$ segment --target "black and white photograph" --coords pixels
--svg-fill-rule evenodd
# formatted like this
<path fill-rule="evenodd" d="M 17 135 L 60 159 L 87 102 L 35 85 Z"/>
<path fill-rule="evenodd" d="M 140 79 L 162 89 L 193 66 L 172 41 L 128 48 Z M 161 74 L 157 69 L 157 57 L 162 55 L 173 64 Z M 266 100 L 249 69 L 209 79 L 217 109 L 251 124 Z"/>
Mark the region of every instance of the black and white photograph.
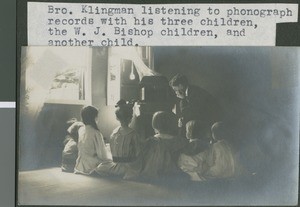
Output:
<path fill-rule="evenodd" d="M 58 206 L 193 206 L 298 205 L 299 149 L 299 85 L 300 49 L 295 47 L 272 47 L 168 46 L 104 47 L 69 47 L 27 46 L 21 50 L 20 92 L 18 116 L 17 189 L 17 205 Z"/>

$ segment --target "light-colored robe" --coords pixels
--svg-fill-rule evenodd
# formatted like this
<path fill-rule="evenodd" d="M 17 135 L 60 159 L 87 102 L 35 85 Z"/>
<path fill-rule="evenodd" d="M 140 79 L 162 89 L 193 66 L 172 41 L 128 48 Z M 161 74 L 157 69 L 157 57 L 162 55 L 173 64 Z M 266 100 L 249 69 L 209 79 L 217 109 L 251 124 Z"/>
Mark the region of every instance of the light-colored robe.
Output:
<path fill-rule="evenodd" d="M 87 125 L 85 126 L 80 128 L 78 132 L 79 136 L 78 143 L 78 157 L 76 161 L 75 172 L 76 173 L 86 174 L 88 175 L 92 173 L 98 165 L 102 163 L 111 162 L 111 156 L 105 146 L 105 143 L 102 134 L 97 130 L 92 127 L 92 126 Z"/>

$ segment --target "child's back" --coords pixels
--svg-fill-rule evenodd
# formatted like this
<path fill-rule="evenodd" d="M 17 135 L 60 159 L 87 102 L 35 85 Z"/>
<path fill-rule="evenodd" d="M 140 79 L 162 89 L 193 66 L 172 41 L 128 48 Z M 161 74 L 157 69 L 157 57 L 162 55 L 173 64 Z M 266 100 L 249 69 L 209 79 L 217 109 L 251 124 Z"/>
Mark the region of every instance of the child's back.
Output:
<path fill-rule="evenodd" d="M 177 163 L 179 152 L 182 148 L 182 144 L 180 138 L 174 136 L 162 135 L 157 135 L 147 139 L 144 148 L 142 152 L 143 162 L 143 166 L 140 175 L 143 177 L 147 177 L 156 178 L 164 176 L 175 175 L 179 173 L 179 168 L 177 167 Z"/>
<path fill-rule="evenodd" d="M 83 126 L 83 123 L 75 121 L 74 120 L 72 125 L 67 129 L 68 135 L 66 135 L 64 142 L 64 148 L 62 154 L 62 166 L 61 164 L 62 171 L 67 172 L 74 172 L 74 168 L 76 163 L 76 161 L 78 154 L 78 149 L 77 145 L 78 137 L 78 132 L 79 128 Z"/>
<path fill-rule="evenodd" d="M 124 178 L 137 178 L 137 177 L 145 179 L 169 178 L 173 178 L 173 176 L 182 175 L 180 170 L 177 166 L 177 162 L 179 153 L 183 146 L 182 140 L 173 134 L 176 130 L 176 120 L 173 114 L 165 112 L 158 112 L 153 115 L 152 125 L 157 134 L 154 136 L 149 138 L 145 141 L 144 146 L 140 153 L 136 162 L 131 167 L 126 174 Z"/>
<path fill-rule="evenodd" d="M 112 153 L 114 163 L 115 162 L 129 162 L 133 161 L 136 157 L 138 150 L 138 136 L 136 132 L 132 129 L 128 127 L 125 128 L 121 127 L 117 127 L 113 132 L 111 135 L 110 142 L 111 153 Z"/>
<path fill-rule="evenodd" d="M 235 154 L 233 150 L 231 145 L 225 140 L 223 139 L 224 140 L 219 140 L 214 143 L 211 145 L 206 153 L 205 163 L 207 164 L 207 171 L 203 172 L 201 175 L 207 179 L 220 178 L 227 178 L 235 176 L 236 166 Z"/>
<path fill-rule="evenodd" d="M 96 168 L 100 164 L 104 162 L 109 162 L 109 155 L 106 149 L 102 134 L 100 132 L 95 121 L 98 115 L 98 111 L 95 107 L 87 106 L 82 109 L 81 114 L 83 122 L 85 126 L 80 128 L 78 132 L 79 136 L 78 145 L 78 157 L 76 161 L 75 173 L 87 174 L 91 174 Z"/>
<path fill-rule="evenodd" d="M 132 107 L 130 104 L 126 104 L 125 100 L 120 100 L 117 104 L 115 113 L 117 119 L 120 123 L 121 126 L 117 127 L 112 133 L 110 137 L 110 148 L 112 156 L 113 162 L 106 163 L 98 166 L 96 172 L 102 175 L 115 175 L 119 176 L 124 175 L 127 169 L 132 162 L 136 159 L 139 149 L 139 138 L 135 130 L 132 129 L 128 126 L 131 121 L 133 113 Z"/>
<path fill-rule="evenodd" d="M 75 172 L 85 174 L 91 174 L 96 167 L 101 163 L 107 161 L 108 157 L 106 150 L 105 145 L 102 134 L 91 126 L 90 125 L 86 125 L 85 127 L 80 128 L 79 132 L 78 153 L 78 157 L 76 163 Z"/>

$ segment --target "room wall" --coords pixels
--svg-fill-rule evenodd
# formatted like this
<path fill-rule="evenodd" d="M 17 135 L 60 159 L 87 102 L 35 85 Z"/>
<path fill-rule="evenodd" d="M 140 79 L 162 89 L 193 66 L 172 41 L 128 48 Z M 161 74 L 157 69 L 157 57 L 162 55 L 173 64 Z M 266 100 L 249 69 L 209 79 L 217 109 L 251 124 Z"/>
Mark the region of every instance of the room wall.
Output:
<path fill-rule="evenodd" d="M 115 118 L 114 110 L 115 110 L 114 106 L 106 106 L 107 82 L 108 48 L 103 48 L 95 47 L 93 48 L 92 69 L 92 104 L 99 109 L 99 129 L 104 137 L 109 137 L 113 130 L 118 124 Z"/>
<path fill-rule="evenodd" d="M 180 73 L 185 74 L 188 78 L 191 84 L 197 85 L 205 89 L 217 98 L 225 109 L 226 117 L 232 118 L 243 111 L 247 112 L 252 110 L 263 114 L 281 115 L 280 113 L 288 112 L 281 106 L 286 102 L 290 102 L 294 103 L 294 89 L 298 83 L 298 69 L 299 53 L 297 49 L 287 48 L 255 47 L 178 47 L 156 47 L 154 51 L 155 57 L 155 64 L 156 70 L 163 74 L 170 80 L 175 74 Z"/>

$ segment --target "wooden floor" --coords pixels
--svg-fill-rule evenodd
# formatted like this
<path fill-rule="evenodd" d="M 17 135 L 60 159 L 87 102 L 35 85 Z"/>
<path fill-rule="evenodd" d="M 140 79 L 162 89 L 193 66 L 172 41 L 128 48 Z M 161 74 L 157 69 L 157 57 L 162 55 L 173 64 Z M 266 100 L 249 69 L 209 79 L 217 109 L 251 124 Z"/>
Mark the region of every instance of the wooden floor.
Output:
<path fill-rule="evenodd" d="M 124 180 L 117 178 L 108 178 L 94 177 L 61 172 L 60 168 L 45 169 L 32 171 L 24 171 L 19 173 L 18 190 L 18 203 L 22 205 L 58 205 L 81 206 L 85 205 L 92 206 L 108 206 L 112 205 L 133 206 L 165 205 L 174 206 L 182 205 L 186 206 L 213 205 L 265 205 L 284 204 L 288 204 L 290 199 L 284 200 L 276 194 L 277 190 L 273 193 L 268 190 L 263 185 L 249 181 L 244 181 L 200 182 L 180 182 L 169 185 L 158 185 Z"/>

